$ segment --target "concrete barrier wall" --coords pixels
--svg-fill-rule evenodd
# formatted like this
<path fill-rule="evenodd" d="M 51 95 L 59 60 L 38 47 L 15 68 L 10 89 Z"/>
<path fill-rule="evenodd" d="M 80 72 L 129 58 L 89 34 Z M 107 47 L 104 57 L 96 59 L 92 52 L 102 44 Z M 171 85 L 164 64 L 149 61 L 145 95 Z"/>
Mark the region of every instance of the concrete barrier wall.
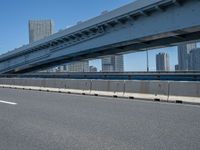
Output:
<path fill-rule="evenodd" d="M 67 87 L 65 88 L 72 89 L 77 89 L 85 91 L 90 90 L 91 86 L 91 80 L 69 80 L 68 78 L 67 83 Z"/>
<path fill-rule="evenodd" d="M 91 94 L 96 95 L 101 95 L 114 96 L 119 97 L 124 95 L 124 81 L 122 80 L 92 80 L 91 87 Z"/>
<path fill-rule="evenodd" d="M 18 79 L 14 79 L 17 81 L 15 81 L 16 83 L 14 84 L 19 85 L 24 86 L 22 85 L 33 87 L 31 86 L 36 87 L 41 87 L 41 85 L 45 83 L 42 82 L 45 82 L 41 79 L 33 79 L 31 80 L 27 78 L 25 79 L 21 79 L 23 80 Z"/>
<path fill-rule="evenodd" d="M 7 78 L 1 78 L 0 80 L 0 84 L 11 85 L 15 85 L 14 80 L 12 78 L 11 80 Z"/>
<path fill-rule="evenodd" d="M 194 82 L 164 81 L 145 81 L 123 80 L 89 80 L 57 79 L 43 79 L 37 78 L 33 79 L 27 78 L 0 78 L 0 85 L 15 86 L 23 88 L 31 89 L 35 89 L 66 92 L 84 94 L 100 95 L 121 97 L 148 99 L 168 101 L 182 101 L 191 100 L 200 103 L 200 82 Z"/>
<path fill-rule="evenodd" d="M 125 97 L 140 98 L 159 100 L 168 100 L 168 93 L 169 93 L 168 89 L 169 83 L 166 81 L 127 81 L 129 80 L 125 81 Z"/>
<path fill-rule="evenodd" d="M 44 79 L 44 84 L 41 85 L 41 87 L 52 88 L 57 88 L 64 89 L 66 86 L 66 81 L 61 79 Z"/>
<path fill-rule="evenodd" d="M 169 100 L 172 101 L 181 101 L 190 100 L 198 102 L 200 102 L 200 82 L 179 82 L 175 81 L 177 82 L 170 82 L 169 91 Z"/>
<path fill-rule="evenodd" d="M 74 80 L 66 79 L 65 82 L 65 91 L 72 93 L 77 93 L 86 94 L 90 94 L 91 86 L 91 80 Z"/>
<path fill-rule="evenodd" d="M 182 95 L 183 96 L 187 96 L 200 97 L 200 83 L 198 82 L 171 82 L 170 85 L 170 92 L 169 94 L 173 96 L 178 96 Z"/>
<path fill-rule="evenodd" d="M 41 79 L 31 79 L 31 80 L 28 78 L 22 78 L 24 79 L 17 78 L 13 78 L 11 79 L 7 79 L 0 83 L 0 84 L 3 83 L 7 85 L 11 85 L 22 86 L 30 86 L 41 87 L 43 80 Z M 2 80 L 3 79 L 0 80 L 1 82 Z"/>

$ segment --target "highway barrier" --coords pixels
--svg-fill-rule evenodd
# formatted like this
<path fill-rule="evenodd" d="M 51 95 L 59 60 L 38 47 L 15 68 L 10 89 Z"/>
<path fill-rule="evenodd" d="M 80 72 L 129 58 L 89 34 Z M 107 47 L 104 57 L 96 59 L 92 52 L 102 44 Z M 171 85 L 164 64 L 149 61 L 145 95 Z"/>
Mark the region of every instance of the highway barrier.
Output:
<path fill-rule="evenodd" d="M 194 103 L 200 103 L 200 82 L 189 81 L 185 82 L 181 81 L 149 81 L 127 80 L 97 80 L 83 79 L 85 80 L 79 79 L 80 80 L 72 79 L 54 79 L 32 78 L 34 79 L 26 78 L 0 78 L 0 87 L 18 88 L 23 89 L 27 89 L 49 91 L 71 93 L 87 95 L 120 97 L 136 99 L 144 99 L 158 101 L 165 101 L 181 103 L 183 102 Z"/>
<path fill-rule="evenodd" d="M 125 83 L 125 92 L 124 96 L 126 97 L 140 99 L 152 99 L 158 101 L 167 101 L 168 99 L 168 92 L 169 94 L 168 87 L 168 81 L 130 81 L 126 80 Z"/>
<path fill-rule="evenodd" d="M 115 97 L 122 97 L 124 94 L 124 81 L 122 80 L 91 80 L 92 84 L 91 85 L 91 94 L 96 95 L 110 96 Z"/>
<path fill-rule="evenodd" d="M 67 79 L 65 80 L 66 82 L 65 89 L 64 91 L 68 90 L 66 91 L 69 93 L 77 93 L 85 95 L 83 94 L 89 94 L 91 89 L 91 80 L 71 80 Z"/>
<path fill-rule="evenodd" d="M 179 82 L 175 81 L 176 82 L 170 82 L 169 89 L 169 101 L 175 102 L 179 102 L 181 103 L 185 101 L 190 101 L 194 103 L 200 103 L 200 82 L 192 82 L 194 81 L 188 82 L 182 82 L 184 81 Z"/>
<path fill-rule="evenodd" d="M 44 79 L 45 82 L 43 82 L 45 83 L 40 86 L 42 87 L 51 88 L 55 88 L 64 89 L 66 84 L 66 81 L 65 80 L 55 79 Z"/>

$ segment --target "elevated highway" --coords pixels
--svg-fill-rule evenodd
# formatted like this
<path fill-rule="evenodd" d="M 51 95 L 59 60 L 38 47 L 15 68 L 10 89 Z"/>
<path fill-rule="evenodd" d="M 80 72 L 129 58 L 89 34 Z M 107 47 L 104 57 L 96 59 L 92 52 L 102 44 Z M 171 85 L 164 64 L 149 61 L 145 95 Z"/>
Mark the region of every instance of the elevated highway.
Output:
<path fill-rule="evenodd" d="M 197 16 L 200 16 L 200 0 L 139 0 L 107 13 L 83 22 L 72 27 L 57 33 L 51 36 L 31 44 L 21 47 L 0 56 L 0 73 L 20 73 L 29 72 L 55 66 L 64 63 L 103 56 L 116 53 L 124 53 L 130 51 L 140 51 L 145 50 L 148 48 L 152 48 L 176 45 L 177 43 L 196 40 L 200 38 L 200 21 Z"/>

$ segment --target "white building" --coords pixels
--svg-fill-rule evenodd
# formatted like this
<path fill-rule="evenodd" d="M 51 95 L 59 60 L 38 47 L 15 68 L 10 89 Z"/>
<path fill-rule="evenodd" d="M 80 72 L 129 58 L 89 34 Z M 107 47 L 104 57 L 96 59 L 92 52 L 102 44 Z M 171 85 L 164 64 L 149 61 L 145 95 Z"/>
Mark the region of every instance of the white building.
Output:
<path fill-rule="evenodd" d="M 84 60 L 84 61 L 75 62 L 64 65 L 64 71 L 69 72 L 89 72 L 89 61 L 88 60 Z"/>
<path fill-rule="evenodd" d="M 113 55 L 111 56 L 107 56 L 103 58 L 102 59 L 102 72 L 123 72 L 124 70 L 124 62 L 123 55 Z"/>
<path fill-rule="evenodd" d="M 41 71 L 44 72 L 88 72 L 90 71 L 89 62 L 90 61 L 87 61 L 83 60 L 85 61 L 74 62 L 61 65 L 58 66 L 47 70 Z"/>

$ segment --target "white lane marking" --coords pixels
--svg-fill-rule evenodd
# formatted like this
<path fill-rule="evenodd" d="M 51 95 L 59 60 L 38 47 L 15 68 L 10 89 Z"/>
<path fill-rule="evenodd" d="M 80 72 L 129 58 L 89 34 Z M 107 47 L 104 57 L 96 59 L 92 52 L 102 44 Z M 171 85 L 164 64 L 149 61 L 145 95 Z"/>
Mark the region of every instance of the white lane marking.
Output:
<path fill-rule="evenodd" d="M 6 101 L 4 101 L 0 100 L 0 103 L 8 104 L 13 105 L 17 105 L 17 103 Z"/>

